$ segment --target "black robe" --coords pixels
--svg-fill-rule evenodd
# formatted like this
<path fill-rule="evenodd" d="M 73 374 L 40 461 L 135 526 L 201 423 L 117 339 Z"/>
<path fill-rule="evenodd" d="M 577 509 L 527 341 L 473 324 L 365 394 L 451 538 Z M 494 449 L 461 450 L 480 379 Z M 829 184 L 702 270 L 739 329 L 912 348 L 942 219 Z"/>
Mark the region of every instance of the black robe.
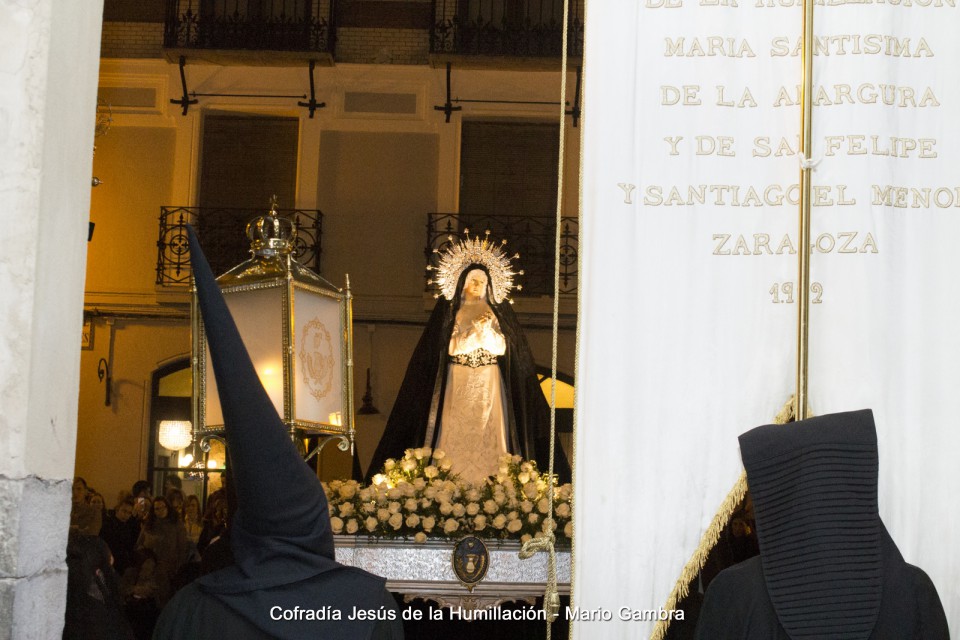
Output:
<path fill-rule="evenodd" d="M 880 520 L 878 506 L 878 448 L 872 412 L 866 410 L 823 416 L 791 424 L 762 426 L 740 436 L 741 453 L 755 510 L 760 555 L 720 572 L 707 589 L 697 630 L 698 640 L 949 640 L 945 615 L 934 585 L 923 571 L 906 563 Z"/>
<path fill-rule="evenodd" d="M 412 356 L 382 437 L 365 476 L 367 480 L 380 471 L 388 458 L 402 458 L 406 449 L 425 446 L 435 448 L 442 425 L 442 407 L 449 363 L 448 350 L 466 275 L 474 269 L 487 270 L 479 264 L 463 269 L 453 300 L 439 299 Z M 506 353 L 497 359 L 503 381 L 507 412 L 507 427 L 506 442 L 509 452 L 536 462 L 540 471 L 545 473 L 549 467 L 550 431 L 550 410 L 537 377 L 535 361 L 516 315 L 508 303 L 496 304 L 488 283 L 487 302 L 497 319 L 506 342 Z M 558 440 L 555 445 L 555 471 L 563 483 L 571 479 L 570 465 Z"/>

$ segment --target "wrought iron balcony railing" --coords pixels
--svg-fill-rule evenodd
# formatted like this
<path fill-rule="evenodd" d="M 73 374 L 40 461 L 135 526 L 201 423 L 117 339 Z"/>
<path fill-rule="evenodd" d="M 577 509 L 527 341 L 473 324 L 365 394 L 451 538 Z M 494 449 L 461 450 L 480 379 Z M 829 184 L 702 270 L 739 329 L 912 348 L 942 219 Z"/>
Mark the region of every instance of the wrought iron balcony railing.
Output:
<path fill-rule="evenodd" d="M 469 229 L 471 235 L 482 235 L 489 230 L 492 238 L 499 240 L 507 239 L 508 254 L 520 253 L 520 258 L 514 261 L 515 267 L 523 270 L 525 274 L 518 278 L 518 283 L 523 287 L 521 291 L 512 293 L 512 297 L 554 296 L 554 268 L 556 221 L 552 216 L 536 217 L 501 215 L 477 215 L 450 213 L 429 213 L 427 223 L 427 243 L 425 251 L 427 265 L 435 264 L 435 249 L 442 251 L 460 238 L 464 231 Z M 577 274 L 579 221 L 576 217 L 562 217 L 561 224 L 560 264 L 560 294 L 573 294 L 577 293 Z M 425 290 L 436 293 L 437 287 L 428 283 Z M 427 275 L 425 281 L 431 278 Z"/>
<path fill-rule="evenodd" d="M 164 46 L 169 49 L 285 51 L 333 53 L 334 41 L 334 28 L 331 18 L 334 0 L 167 0 L 164 36 Z"/>
<path fill-rule="evenodd" d="M 560 57 L 562 52 L 563 0 L 434 0 L 433 21 L 430 36 L 430 54 L 443 54 L 481 56 L 504 56 L 526 58 Z M 584 12 L 584 0 L 570 0 L 568 28 L 568 57 L 583 57 Z"/>
<path fill-rule="evenodd" d="M 165 286 L 189 284 L 191 273 L 186 225 L 191 224 L 196 229 L 213 272 L 220 275 L 249 257 L 249 244 L 244 234 L 244 229 L 247 222 L 264 213 L 262 209 L 221 208 L 205 207 L 176 207 L 166 206 L 160 208 L 157 268 L 157 285 Z M 318 210 L 278 209 L 279 216 L 291 220 L 296 231 L 294 246 L 294 257 L 302 264 L 317 272 L 320 268 L 322 227 L 322 213 Z"/>

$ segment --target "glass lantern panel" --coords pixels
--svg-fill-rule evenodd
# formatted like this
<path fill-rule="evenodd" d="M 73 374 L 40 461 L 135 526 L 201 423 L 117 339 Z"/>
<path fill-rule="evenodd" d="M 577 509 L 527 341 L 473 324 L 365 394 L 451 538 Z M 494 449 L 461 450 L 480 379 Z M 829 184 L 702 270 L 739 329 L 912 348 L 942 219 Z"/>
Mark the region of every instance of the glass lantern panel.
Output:
<path fill-rule="evenodd" d="M 283 372 L 283 325 L 282 286 L 254 290 L 225 292 L 224 298 L 262 383 L 282 419 L 284 415 Z M 205 425 L 223 425 L 223 418 L 208 344 L 206 354 Z"/>
<path fill-rule="evenodd" d="M 341 321 L 341 300 L 296 287 L 294 291 L 294 365 L 296 409 L 295 419 L 318 423 L 342 425 L 343 397 L 343 374 L 342 347 L 344 343 L 344 333 Z"/>

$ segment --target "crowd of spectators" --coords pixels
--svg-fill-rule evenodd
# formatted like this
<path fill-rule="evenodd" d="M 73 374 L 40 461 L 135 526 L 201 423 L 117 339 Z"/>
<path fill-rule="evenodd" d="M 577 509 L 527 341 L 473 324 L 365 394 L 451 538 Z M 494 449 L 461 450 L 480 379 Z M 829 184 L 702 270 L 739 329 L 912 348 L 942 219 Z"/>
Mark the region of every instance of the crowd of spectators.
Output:
<path fill-rule="evenodd" d="M 130 492 L 121 491 L 112 509 L 107 509 L 103 496 L 79 477 L 74 479 L 67 560 L 69 576 L 66 618 L 63 639 L 82 640 L 87 638 L 129 640 L 150 638 L 161 609 L 177 590 L 201 575 L 202 553 L 225 533 L 227 526 L 227 500 L 223 488 L 208 496 L 206 510 L 202 512 L 200 498 L 195 495 L 185 496 L 179 476 L 168 476 L 164 481 L 163 495 L 153 496 L 150 483 L 142 479 L 135 483 Z M 222 567 L 223 561 L 219 553 L 214 565 Z"/>

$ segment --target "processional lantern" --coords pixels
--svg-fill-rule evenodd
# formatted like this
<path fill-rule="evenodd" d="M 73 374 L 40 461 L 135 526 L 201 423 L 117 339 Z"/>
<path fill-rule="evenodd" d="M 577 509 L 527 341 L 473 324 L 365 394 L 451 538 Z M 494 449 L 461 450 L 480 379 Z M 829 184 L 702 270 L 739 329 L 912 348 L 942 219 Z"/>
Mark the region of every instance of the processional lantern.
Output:
<path fill-rule="evenodd" d="M 294 441 L 309 460 L 332 440 L 339 440 L 338 449 L 352 452 L 354 442 L 352 336 L 352 297 L 347 276 L 344 288 L 338 288 L 294 259 L 292 254 L 297 231 L 291 221 L 277 216 L 275 200 L 268 214 L 255 219 L 246 226 L 252 257 L 217 278 L 218 284 L 263 386 Z M 192 308 L 194 386 L 194 413 L 198 439 L 205 450 L 209 450 L 209 438 L 224 439 L 224 422 L 207 340 L 194 289 Z M 317 437 L 317 446 L 307 455 L 306 442 Z"/>

